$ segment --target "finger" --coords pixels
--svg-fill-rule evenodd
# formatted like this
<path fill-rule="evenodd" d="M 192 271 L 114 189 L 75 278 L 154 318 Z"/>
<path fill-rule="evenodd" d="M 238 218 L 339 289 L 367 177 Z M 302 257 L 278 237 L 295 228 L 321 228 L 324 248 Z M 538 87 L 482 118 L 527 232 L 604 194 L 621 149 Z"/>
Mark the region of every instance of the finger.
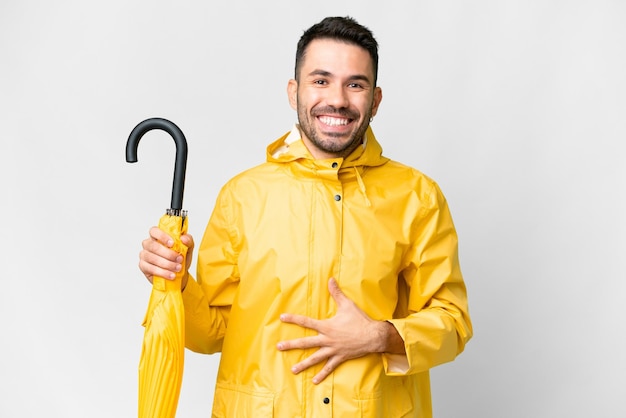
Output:
<path fill-rule="evenodd" d="M 298 363 L 291 367 L 292 373 L 297 374 L 303 371 L 328 359 L 330 355 L 329 350 L 323 348 L 318 350 L 310 356 Z"/>
<path fill-rule="evenodd" d="M 181 238 L 180 238 L 183 244 L 190 250 L 192 250 L 194 247 L 194 241 L 192 235 L 188 234 L 181 235 Z"/>
<path fill-rule="evenodd" d="M 156 277 L 161 277 L 165 279 L 172 280 L 175 278 L 175 272 L 171 271 L 155 265 L 148 263 L 144 260 L 140 260 L 139 265 L 140 270 L 141 270 L 151 283 L 154 276 L 158 276 Z"/>
<path fill-rule="evenodd" d="M 163 245 L 168 247 L 172 247 L 174 244 L 174 239 L 164 231 L 157 227 L 152 227 L 149 232 L 151 238 L 159 242 Z"/>
<path fill-rule="evenodd" d="M 329 292 L 337 304 L 338 306 L 347 299 L 347 298 L 343 292 L 340 288 L 335 278 L 330 278 L 328 284 L 328 288 Z"/>
<path fill-rule="evenodd" d="M 277 344 L 277 349 L 283 351 L 294 349 L 303 349 L 315 347 L 321 347 L 322 344 L 320 336 L 311 336 L 290 340 L 282 341 Z"/>
<path fill-rule="evenodd" d="M 182 262 L 184 261 L 184 257 L 181 255 L 164 247 L 159 244 L 156 244 L 161 248 L 151 249 L 145 249 L 140 252 L 140 259 L 152 265 L 175 272 L 180 271 Z"/>
<path fill-rule="evenodd" d="M 187 270 L 189 269 L 192 261 L 194 244 L 193 237 L 189 234 L 185 234 L 180 237 L 182 243 L 187 247 L 186 258 L 186 266 Z"/>
<path fill-rule="evenodd" d="M 330 357 L 324 366 L 312 380 L 315 385 L 320 383 L 333 372 L 340 362 L 335 362 L 335 357 Z"/>
<path fill-rule="evenodd" d="M 295 324 L 306 328 L 313 329 L 319 332 L 320 330 L 320 321 L 306 316 L 301 315 L 284 313 L 280 315 L 280 319 L 282 322 Z"/>
<path fill-rule="evenodd" d="M 166 259 L 170 261 L 181 263 L 183 259 L 183 256 L 169 247 L 167 247 L 160 242 L 154 239 L 150 238 L 142 242 L 143 251 L 147 254 L 152 254 Z"/>
<path fill-rule="evenodd" d="M 140 259 L 139 268 L 147 277 L 156 275 L 168 279 L 173 279 L 177 272 L 181 271 L 182 267 L 182 257 L 174 252 L 174 256 L 178 256 L 173 260 L 165 257 L 157 253 L 145 250 L 140 251 Z M 159 244 L 156 244 L 169 252 L 172 252 Z"/>

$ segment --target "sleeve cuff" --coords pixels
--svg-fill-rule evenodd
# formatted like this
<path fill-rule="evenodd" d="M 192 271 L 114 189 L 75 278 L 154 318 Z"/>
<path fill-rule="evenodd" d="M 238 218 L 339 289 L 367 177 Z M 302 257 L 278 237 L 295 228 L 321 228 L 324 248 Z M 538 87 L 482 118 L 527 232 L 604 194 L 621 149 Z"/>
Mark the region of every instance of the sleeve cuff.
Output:
<path fill-rule="evenodd" d="M 404 375 L 408 374 L 410 367 L 408 356 L 405 354 L 382 353 L 382 357 L 385 373 L 388 375 Z M 387 322 L 391 323 L 398 332 L 405 344 L 405 351 L 409 349 L 406 344 L 406 336 L 403 334 L 401 325 L 393 320 L 387 320 Z"/>
<path fill-rule="evenodd" d="M 409 365 L 408 358 L 405 354 L 395 354 L 383 353 L 382 358 L 385 372 L 387 375 L 394 376 L 406 375 L 410 369 Z"/>
<path fill-rule="evenodd" d="M 186 311 L 193 310 L 200 304 L 204 297 L 203 291 L 201 287 L 195 280 L 190 274 L 186 285 L 184 290 L 182 292 L 182 297 L 184 306 Z"/>

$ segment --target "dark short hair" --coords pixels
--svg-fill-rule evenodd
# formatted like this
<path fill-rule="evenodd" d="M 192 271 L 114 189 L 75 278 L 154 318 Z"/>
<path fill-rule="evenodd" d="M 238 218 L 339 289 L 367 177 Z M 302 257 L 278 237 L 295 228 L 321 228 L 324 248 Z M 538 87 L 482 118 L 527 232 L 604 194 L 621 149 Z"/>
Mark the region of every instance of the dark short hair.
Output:
<path fill-rule="evenodd" d="M 373 35 L 372 31 L 359 23 L 351 17 L 327 17 L 320 22 L 312 26 L 303 33 L 297 45 L 295 65 L 295 79 L 299 81 L 299 71 L 308 46 L 313 40 L 320 39 L 331 39 L 340 41 L 358 46 L 366 50 L 371 57 L 373 66 L 374 76 L 374 85 L 376 85 L 378 66 L 378 44 Z"/>

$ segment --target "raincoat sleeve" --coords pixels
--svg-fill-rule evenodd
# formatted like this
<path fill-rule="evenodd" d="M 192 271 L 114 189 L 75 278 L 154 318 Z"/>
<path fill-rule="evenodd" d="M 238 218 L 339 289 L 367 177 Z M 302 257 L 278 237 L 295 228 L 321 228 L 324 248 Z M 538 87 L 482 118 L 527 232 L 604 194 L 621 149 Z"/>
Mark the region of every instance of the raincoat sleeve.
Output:
<path fill-rule="evenodd" d="M 437 365 L 454 360 L 457 355 L 461 353 L 473 333 L 471 321 L 469 315 L 466 289 L 459 265 L 457 236 L 447 203 L 437 184 L 432 182 L 417 220 L 413 228 L 415 238 L 407 254 L 403 269 L 399 278 L 399 302 L 395 319 L 388 320 L 397 330 L 404 341 L 406 355 L 383 354 L 383 361 L 386 373 L 390 375 L 400 375 L 424 372 Z"/>
<path fill-rule="evenodd" d="M 207 226 L 198 251 L 197 272 L 197 280 L 190 277 L 183 294 L 183 302 L 185 307 L 186 329 L 186 347 L 193 351 L 210 354 L 221 351 L 222 344 L 228 322 L 230 309 L 238 287 L 239 279 L 237 264 L 238 255 L 233 244 L 237 235 L 233 226 L 233 207 L 231 203 L 230 194 L 223 189 L 218 197 L 215 208 Z"/>

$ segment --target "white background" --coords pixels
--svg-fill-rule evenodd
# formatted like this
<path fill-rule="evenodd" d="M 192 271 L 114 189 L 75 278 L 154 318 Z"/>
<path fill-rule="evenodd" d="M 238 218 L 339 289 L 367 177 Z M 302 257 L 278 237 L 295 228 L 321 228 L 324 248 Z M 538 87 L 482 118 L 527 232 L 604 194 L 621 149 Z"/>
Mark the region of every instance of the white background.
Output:
<path fill-rule="evenodd" d="M 169 204 L 174 153 L 173 140 L 154 130 L 140 144 L 138 165 L 124 162 L 124 146 L 132 127 L 145 118 L 159 116 L 172 120 L 184 130 L 190 148 L 184 206 L 190 211 L 191 231 L 199 241 L 219 187 L 235 173 L 265 160 L 265 146 L 289 129 L 296 118 L 287 101 L 286 84 L 292 76 L 296 42 L 304 29 L 328 15 L 350 15 L 373 30 L 380 44 L 380 77 L 384 98 L 373 127 L 388 156 L 418 168 L 438 181 L 449 201 L 460 237 L 461 261 L 469 292 L 475 335 L 460 358 L 432 371 L 435 417 L 626 417 L 625 293 L 626 171 L 622 149 L 626 135 L 626 3 L 620 0 L 364 1 L 155 1 L 3 0 L 0 4 L 0 169 L 2 205 L 0 315 L 0 417 L 131 417 L 136 415 L 137 371 L 149 286 L 136 268 L 140 242 Z M 208 417 L 218 356 L 203 356 L 188 352 L 178 417 Z"/>

